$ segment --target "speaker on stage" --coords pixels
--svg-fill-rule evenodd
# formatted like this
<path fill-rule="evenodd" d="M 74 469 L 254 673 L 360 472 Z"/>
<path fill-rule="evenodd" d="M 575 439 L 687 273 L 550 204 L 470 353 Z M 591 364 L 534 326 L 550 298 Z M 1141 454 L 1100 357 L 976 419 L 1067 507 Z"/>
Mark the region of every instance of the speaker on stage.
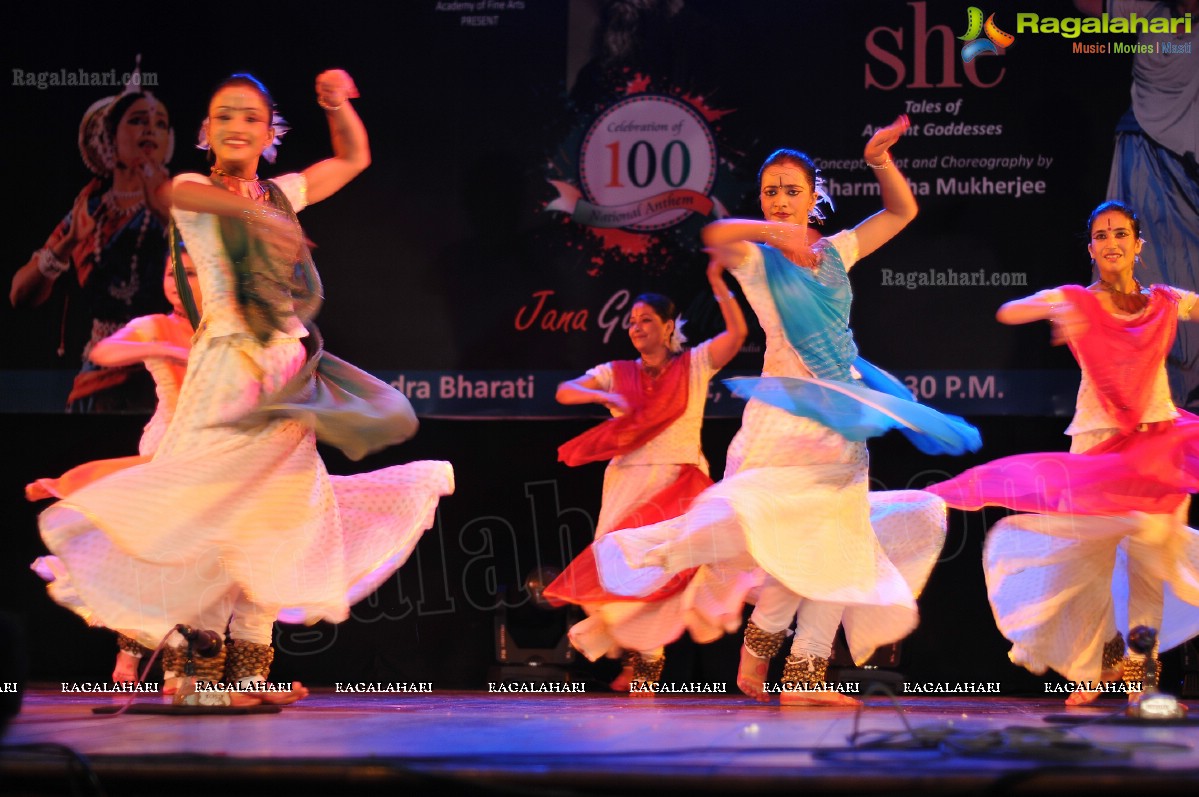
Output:
<path fill-rule="evenodd" d="M 29 665 L 26 644 L 22 625 L 15 614 L 5 611 L 0 611 L 0 738 L 4 734 L 10 720 L 19 713 Z"/>
<path fill-rule="evenodd" d="M 877 686 L 898 694 L 903 692 L 904 675 L 899 671 L 901 655 L 901 643 L 898 642 L 878 648 L 870 659 L 860 667 L 855 664 L 848 648 L 843 629 L 838 628 L 830 663 L 835 672 L 837 682 L 855 682 L 859 684 L 860 693 L 864 695 Z"/>
<path fill-rule="evenodd" d="M 540 684 L 545 683 L 569 683 L 572 679 L 569 667 L 575 662 L 575 653 L 567 635 L 570 625 L 577 619 L 571 607 L 555 608 L 542 595 L 543 591 L 560 573 L 555 567 L 541 567 L 526 576 L 523 590 L 530 600 L 510 610 L 503 604 L 498 608 L 494 620 L 497 665 L 491 668 L 489 678 L 495 682 Z"/>

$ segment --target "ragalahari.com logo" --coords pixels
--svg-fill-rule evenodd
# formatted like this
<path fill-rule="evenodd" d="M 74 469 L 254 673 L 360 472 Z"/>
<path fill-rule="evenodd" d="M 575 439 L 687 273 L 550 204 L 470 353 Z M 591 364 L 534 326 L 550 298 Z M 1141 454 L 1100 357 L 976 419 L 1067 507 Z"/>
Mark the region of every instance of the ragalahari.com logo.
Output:
<path fill-rule="evenodd" d="M 958 38 L 966 42 L 961 51 L 961 56 L 964 63 L 969 63 L 976 57 L 984 53 L 998 55 L 1014 42 L 1015 37 L 999 28 L 994 21 L 994 13 L 987 17 L 984 24 L 982 9 L 972 6 L 967 9 L 968 25 L 966 33 Z M 986 38 L 980 40 L 979 35 L 985 33 Z"/>

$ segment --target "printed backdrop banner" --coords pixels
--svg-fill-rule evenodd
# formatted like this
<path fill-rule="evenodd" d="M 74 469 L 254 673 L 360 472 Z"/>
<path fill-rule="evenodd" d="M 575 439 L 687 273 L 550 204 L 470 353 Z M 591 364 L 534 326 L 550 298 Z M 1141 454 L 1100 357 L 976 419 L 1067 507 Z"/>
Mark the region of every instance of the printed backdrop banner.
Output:
<path fill-rule="evenodd" d="M 331 153 L 327 125 L 311 91 L 315 74 L 334 65 L 350 71 L 362 94 L 355 104 L 371 135 L 373 165 L 337 195 L 300 214 L 325 283 L 326 303 L 318 320 L 330 350 L 390 381 L 409 395 L 421 415 L 455 417 L 561 417 L 595 412 L 553 402 L 555 384 L 601 362 L 634 356 L 625 328 L 634 297 L 645 290 L 666 293 L 682 308 L 693 343 L 720 332 L 720 313 L 704 278 L 701 226 L 723 216 L 759 217 L 756 174 L 762 159 L 779 146 L 801 149 L 814 156 L 834 205 L 821 232 L 851 227 L 881 208 L 877 184 L 861 153 L 873 130 L 907 113 L 913 126 L 891 153 L 917 195 L 921 214 L 907 230 L 853 269 L 853 324 L 863 355 L 898 375 L 927 403 L 958 414 L 1064 414 L 1072 407 L 1078 369 L 1042 325 L 1007 329 L 993 319 L 999 304 L 1042 288 L 1091 281 L 1084 229 L 1088 211 L 1105 198 L 1116 124 L 1128 106 L 1135 33 L 1052 33 L 1016 24 L 1034 5 L 1039 19 L 1079 17 L 1071 1 L 971 3 L 883 0 L 589 2 L 585 0 L 413 0 L 384 6 L 347 3 L 336 31 L 318 4 L 293 3 L 263 23 L 253 38 L 216 36 L 188 10 L 162 7 L 151 21 L 88 7 L 89 31 L 61 47 L 43 46 L 61 35 L 59 15 L 27 7 L 14 10 L 5 105 L 11 118 L 38 122 L 6 126 L 10 187 L 20 186 L 21 200 L 1 244 L 13 280 L 84 192 L 100 214 L 105 192 L 80 157 L 80 121 L 93 102 L 119 93 L 140 54 L 139 82 L 165 104 L 175 140 L 168 171 L 207 171 L 206 155 L 192 146 L 214 84 L 232 72 L 250 71 L 265 81 L 291 126 L 275 165 L 260 164 L 263 176 L 302 169 Z M 61 412 L 98 318 L 119 315 L 123 292 L 142 291 L 163 306 L 159 283 L 129 285 L 131 253 L 89 231 L 78 251 L 100 252 L 100 266 L 86 274 L 72 266 L 46 293 L 0 311 L 2 411 Z M 754 374 L 761 365 L 762 339 L 757 329 L 726 375 Z M 710 413 L 736 416 L 741 406 L 722 389 L 713 389 Z"/>

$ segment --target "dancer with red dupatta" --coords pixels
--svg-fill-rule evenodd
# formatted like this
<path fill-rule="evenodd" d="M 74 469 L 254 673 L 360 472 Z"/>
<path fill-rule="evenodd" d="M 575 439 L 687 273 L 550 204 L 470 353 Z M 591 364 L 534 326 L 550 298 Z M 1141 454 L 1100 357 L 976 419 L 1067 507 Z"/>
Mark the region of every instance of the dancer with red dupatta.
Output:
<path fill-rule="evenodd" d="M 723 265 L 713 262 L 707 274 L 726 327 L 724 332 L 686 351 L 673 301 L 658 294 L 644 294 L 636 298 L 630 314 L 629 336 L 640 358 L 603 364 L 558 387 L 557 400 L 565 404 L 601 403 L 616 416 L 559 447 L 559 460 L 571 466 L 608 459 L 596 539 L 613 530 L 643 525 L 682 514 L 694 496 L 711 484 L 699 439 L 710 379 L 737 354 L 747 335 L 744 314 L 723 279 Z M 591 660 L 627 652 L 622 673 L 611 683 L 613 690 L 647 694 L 660 677 L 665 660 L 663 647 L 689 629 L 696 641 L 710 641 L 725 633 L 724 625 L 740 623 L 741 591 L 723 591 L 715 574 L 683 573 L 646 597 L 631 598 L 610 593 L 601 586 L 590 545 L 544 593 L 547 599 L 559 603 L 581 604 L 589 616 L 570 630 L 571 643 Z"/>
<path fill-rule="evenodd" d="M 1198 321 L 1197 294 L 1163 285 L 1141 286 L 1133 273 L 1143 242 L 1136 213 L 1121 202 L 1101 203 L 1088 220 L 1089 250 L 1100 279 L 1088 287 L 1069 285 L 1003 304 L 996 317 L 1009 325 L 1048 319 L 1054 326 L 1055 342 L 1068 344 L 1083 371 L 1074 419 L 1066 433 L 1072 436 L 1071 453 L 1038 453 L 1002 458 L 929 488 L 954 508 L 972 510 L 991 504 L 1029 513 L 1004 518 L 990 531 L 983 557 L 989 597 L 999 630 L 1013 643 L 1010 659 L 1037 674 L 1051 668 L 1073 682 L 1124 680 L 1139 684 L 1146 668 L 1145 656 L 1126 652 L 1122 632 L 1142 624 L 1159 629 L 1159 649 L 1168 650 L 1199 632 L 1199 535 L 1185 524 L 1191 493 L 1199 489 L 1199 417 L 1177 409 L 1170 396 L 1165 366 L 1179 320 Z M 1098 690 L 1074 691 L 1066 703 L 1078 706 L 1095 700 Z"/>

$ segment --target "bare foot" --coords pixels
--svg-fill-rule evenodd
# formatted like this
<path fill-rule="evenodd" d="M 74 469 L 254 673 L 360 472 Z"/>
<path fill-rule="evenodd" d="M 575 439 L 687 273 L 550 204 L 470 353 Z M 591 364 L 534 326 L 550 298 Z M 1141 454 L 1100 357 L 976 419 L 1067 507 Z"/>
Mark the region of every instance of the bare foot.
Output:
<path fill-rule="evenodd" d="M 119 651 L 117 655 L 112 676 L 114 683 L 137 682 L 139 671 L 142 659 L 131 655 L 123 651 Z"/>
<path fill-rule="evenodd" d="M 292 682 L 290 691 L 265 691 L 253 694 L 257 697 L 261 699 L 261 702 L 271 705 L 290 705 L 310 695 L 309 690 L 298 682 Z"/>
<path fill-rule="evenodd" d="M 634 670 L 632 664 L 626 664 L 615 679 L 610 682 L 609 687 L 613 692 L 628 692 L 633 676 Z"/>
<path fill-rule="evenodd" d="M 1079 690 L 1071 693 L 1065 700 L 1065 706 L 1081 706 L 1088 705 L 1096 700 L 1102 694 L 1098 691 L 1083 691 Z"/>
<path fill-rule="evenodd" d="M 247 707 L 265 704 L 270 705 L 289 705 L 307 697 L 311 692 L 300 683 L 295 681 L 291 685 L 291 691 L 267 691 L 267 684 L 263 682 L 257 682 L 262 684 L 262 691 L 230 691 L 231 705 L 235 707 Z"/>
<path fill-rule="evenodd" d="M 770 697 L 764 690 L 764 685 L 770 663 L 769 659 L 759 658 L 743 645 L 741 649 L 740 663 L 737 676 L 737 686 L 745 694 L 752 697 L 760 702 L 770 702 Z"/>
<path fill-rule="evenodd" d="M 855 707 L 861 705 L 861 701 L 848 695 L 832 690 L 825 691 L 819 690 L 803 691 L 799 690 L 789 691 L 784 690 L 780 695 L 780 704 L 786 706 L 825 707 Z"/>
<path fill-rule="evenodd" d="M 1080 690 L 1071 693 L 1065 700 L 1065 706 L 1082 706 L 1092 704 L 1102 693 L 1097 690 L 1084 691 Z M 1123 667 L 1122 663 L 1118 667 L 1111 669 L 1106 669 L 1101 672 L 1100 682 L 1113 682 L 1120 681 L 1123 676 Z M 1130 701 L 1133 696 L 1130 692 Z"/>

